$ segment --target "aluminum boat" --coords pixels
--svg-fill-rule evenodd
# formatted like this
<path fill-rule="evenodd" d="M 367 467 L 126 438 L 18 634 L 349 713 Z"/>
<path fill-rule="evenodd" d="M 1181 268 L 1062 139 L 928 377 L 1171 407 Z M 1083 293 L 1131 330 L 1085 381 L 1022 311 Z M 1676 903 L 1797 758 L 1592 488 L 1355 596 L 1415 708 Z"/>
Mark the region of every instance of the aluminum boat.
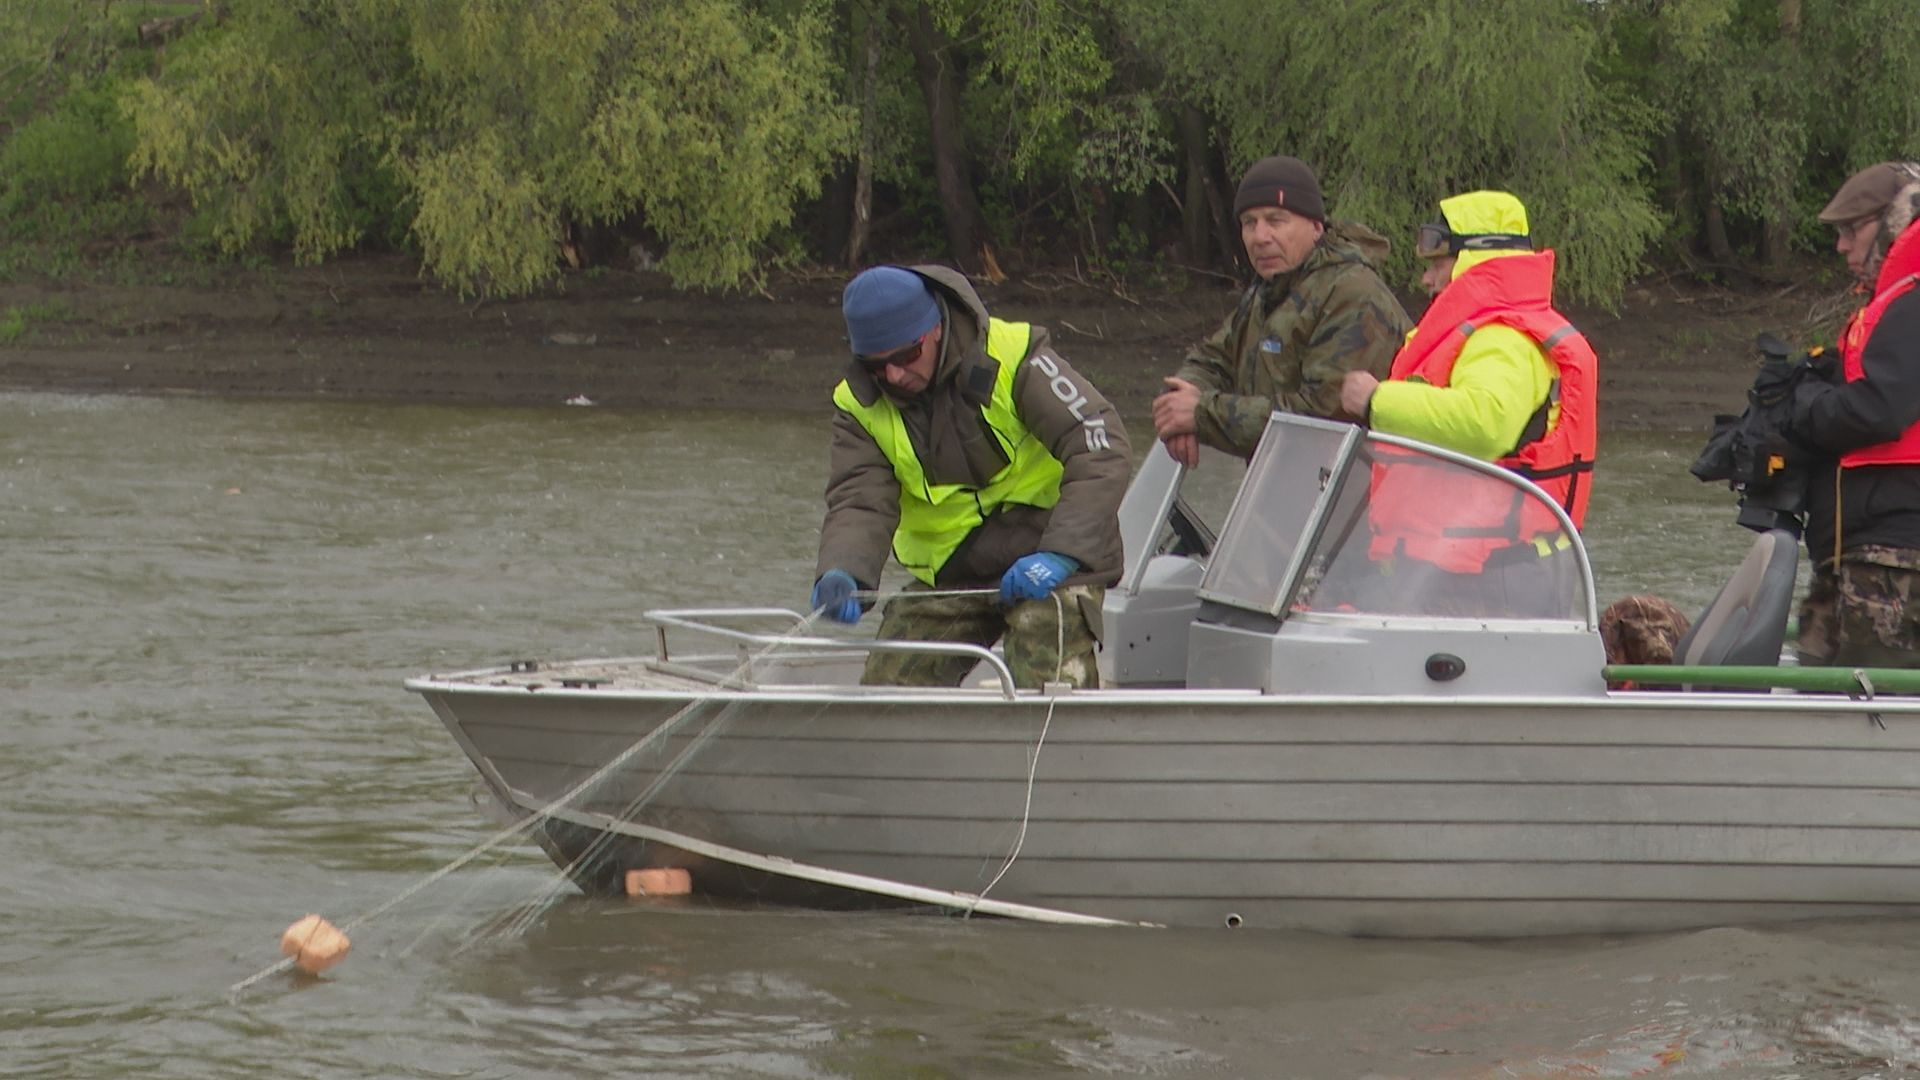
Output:
<path fill-rule="evenodd" d="M 1652 930 L 1920 911 L 1920 699 L 1898 696 L 1900 674 L 1778 668 L 1796 557 L 1791 536 L 1764 533 L 1681 646 L 1682 668 L 1607 669 L 1587 552 L 1563 510 L 1527 479 L 1458 454 L 1340 424 L 1276 414 L 1217 534 L 1179 496 L 1184 471 L 1157 447 L 1137 474 L 1121 511 L 1127 566 L 1104 600 L 1101 689 L 1019 688 L 994 650 L 829 634 L 800 612 L 769 608 L 652 611 L 652 655 L 566 662 L 530 661 L 410 680 L 472 761 L 488 791 L 584 890 L 617 891 L 632 868 L 686 867 L 697 893 L 736 900 L 829 906 L 899 904 L 1058 921 L 1273 927 L 1359 935 L 1474 937 Z M 1482 520 L 1486 506 L 1543 504 L 1561 523 L 1533 560 L 1490 561 L 1480 575 L 1423 573 L 1381 549 L 1369 501 L 1380 469 L 1429 469 L 1453 495 L 1433 519 Z M 975 673 L 958 689 L 859 686 L 864 657 L 874 649 L 947 650 L 976 656 Z"/>

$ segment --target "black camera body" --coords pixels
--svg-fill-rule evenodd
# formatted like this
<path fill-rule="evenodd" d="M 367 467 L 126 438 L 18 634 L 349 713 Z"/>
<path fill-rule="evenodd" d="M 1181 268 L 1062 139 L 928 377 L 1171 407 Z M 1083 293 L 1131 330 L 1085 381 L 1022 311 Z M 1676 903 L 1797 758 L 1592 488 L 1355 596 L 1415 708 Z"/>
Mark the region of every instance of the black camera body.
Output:
<path fill-rule="evenodd" d="M 1760 356 L 1759 371 L 1748 393 L 1748 407 L 1740 416 L 1716 415 L 1712 435 L 1690 472 L 1703 481 L 1726 481 L 1738 496 L 1737 524 L 1760 532 L 1783 528 L 1798 537 L 1803 532 L 1811 479 L 1817 463 L 1816 457 L 1788 438 L 1795 395 L 1804 379 L 1826 381 L 1829 373 L 1817 362 L 1818 352 L 1794 361 L 1788 348 L 1771 334 L 1762 334 L 1756 343 Z"/>
<path fill-rule="evenodd" d="M 1745 471 L 1752 478 L 1731 484 L 1738 495 L 1736 522 L 1741 526 L 1761 532 L 1784 528 L 1797 538 L 1802 535 L 1808 504 L 1809 471 L 1794 462 L 1788 451 L 1763 446 Z"/>

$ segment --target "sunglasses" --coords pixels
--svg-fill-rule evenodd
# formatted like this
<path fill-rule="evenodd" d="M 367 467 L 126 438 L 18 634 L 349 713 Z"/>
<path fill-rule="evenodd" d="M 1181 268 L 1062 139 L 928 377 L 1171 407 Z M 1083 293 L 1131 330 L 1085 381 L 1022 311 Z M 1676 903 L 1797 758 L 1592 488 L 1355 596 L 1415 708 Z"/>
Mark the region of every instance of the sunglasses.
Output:
<path fill-rule="evenodd" d="M 873 356 L 856 354 L 853 360 L 871 374 L 879 375 L 888 367 L 904 367 L 913 363 L 919 359 L 925 342 L 924 335 L 911 344 L 884 354 Z"/>
<path fill-rule="evenodd" d="M 1470 250 L 1531 250 L 1531 240 L 1527 236 L 1503 233 L 1455 234 L 1446 225 L 1436 223 L 1419 226 L 1416 238 L 1416 256 L 1425 259 L 1438 258 Z"/>

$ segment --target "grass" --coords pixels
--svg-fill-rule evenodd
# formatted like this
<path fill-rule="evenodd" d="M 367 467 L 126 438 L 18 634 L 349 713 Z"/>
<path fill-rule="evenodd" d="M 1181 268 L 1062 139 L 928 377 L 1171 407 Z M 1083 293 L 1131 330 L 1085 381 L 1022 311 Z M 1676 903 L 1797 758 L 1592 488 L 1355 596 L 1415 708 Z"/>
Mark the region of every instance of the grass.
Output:
<path fill-rule="evenodd" d="M 36 324 L 65 321 L 72 317 L 72 311 L 65 303 L 55 301 L 10 307 L 0 312 L 0 345 L 12 345 L 23 341 Z"/>

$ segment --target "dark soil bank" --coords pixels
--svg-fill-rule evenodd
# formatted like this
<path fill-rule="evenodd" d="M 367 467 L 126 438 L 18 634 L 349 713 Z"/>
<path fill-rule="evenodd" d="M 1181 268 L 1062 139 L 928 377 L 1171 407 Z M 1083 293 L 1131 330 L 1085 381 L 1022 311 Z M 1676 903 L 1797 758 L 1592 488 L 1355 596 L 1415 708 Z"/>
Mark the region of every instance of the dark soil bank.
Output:
<path fill-rule="evenodd" d="M 405 260 L 364 260 L 223 276 L 220 282 L 188 286 L 16 284 L 0 285 L 0 313 L 18 312 L 25 331 L 0 349 L 0 389 L 488 404 L 559 404 L 582 398 L 605 407 L 822 411 L 846 351 L 838 313 L 839 275 L 779 279 L 763 293 L 721 296 L 677 292 L 657 274 L 575 274 L 554 296 L 468 304 L 419 279 Z M 1618 312 L 1570 310 L 1601 356 L 1603 427 L 1702 431 L 1713 412 L 1737 411 L 1752 370 L 1752 338 L 1763 329 L 1802 339 L 1815 316 L 1836 310 L 1841 298 L 1805 287 L 1748 296 L 1647 283 L 1630 291 Z M 980 288 L 995 313 L 1049 326 L 1059 349 L 1142 425 L 1149 401 L 1190 344 L 1214 328 L 1235 300 L 1227 284 L 1156 294 L 1118 294 L 1064 279 L 1045 277 Z M 1408 296 L 1416 316 L 1425 300 Z"/>

